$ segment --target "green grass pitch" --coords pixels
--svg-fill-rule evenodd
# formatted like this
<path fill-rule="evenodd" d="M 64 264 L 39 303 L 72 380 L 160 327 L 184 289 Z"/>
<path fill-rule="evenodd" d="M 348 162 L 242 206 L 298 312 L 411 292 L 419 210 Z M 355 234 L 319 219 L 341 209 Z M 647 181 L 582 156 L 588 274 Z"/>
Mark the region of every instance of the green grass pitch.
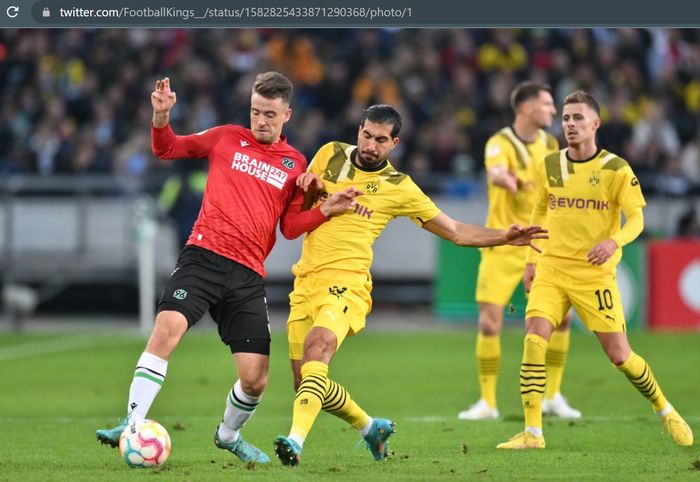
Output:
<path fill-rule="evenodd" d="M 356 480 L 700 480 L 700 449 L 675 447 L 652 412 L 649 405 L 607 361 L 593 336 L 574 332 L 563 390 L 571 403 L 585 414 L 580 422 L 545 420 L 546 450 L 503 452 L 494 447 L 523 428 L 517 380 L 523 332 L 511 329 L 504 334 L 501 378 L 498 391 L 501 421 L 460 422 L 455 415 L 477 399 L 473 328 L 448 327 L 434 331 L 395 332 L 369 331 L 347 340 L 332 364 L 330 373 L 372 415 L 396 420 L 398 433 L 390 439 L 391 457 L 385 462 L 374 462 L 365 447 L 354 447 L 360 436 L 340 420 L 321 412 L 305 446 L 300 467 L 282 467 L 275 458 L 268 466 L 247 466 L 212 444 L 213 432 L 223 412 L 226 394 L 236 376 L 228 353 L 213 330 L 197 329 L 187 335 L 171 360 L 166 381 L 149 415 L 163 424 L 171 433 L 173 450 L 167 465 L 158 469 L 131 469 L 122 462 L 117 451 L 96 443 L 95 429 L 110 426 L 124 413 L 133 367 L 144 345 L 143 339 L 125 333 L 0 335 L 0 481 L 109 481 Z M 662 334 L 636 333 L 629 335 L 634 349 L 648 360 L 668 397 L 700 437 L 700 334 Z M 244 431 L 246 438 L 272 455 L 272 438 L 289 431 L 292 393 L 284 334 L 274 333 L 270 384 L 256 415 Z"/>

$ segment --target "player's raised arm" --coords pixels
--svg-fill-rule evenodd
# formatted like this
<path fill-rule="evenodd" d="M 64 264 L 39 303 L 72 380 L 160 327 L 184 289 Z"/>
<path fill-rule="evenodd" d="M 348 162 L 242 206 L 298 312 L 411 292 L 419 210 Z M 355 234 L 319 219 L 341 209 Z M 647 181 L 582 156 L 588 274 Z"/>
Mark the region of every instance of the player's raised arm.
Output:
<path fill-rule="evenodd" d="M 153 115 L 152 122 L 154 127 L 158 128 L 162 128 L 169 124 L 169 118 L 170 112 L 176 102 L 176 93 L 170 89 L 170 79 L 166 77 L 166 78 L 156 81 L 154 90 L 151 95 L 151 102 L 153 109 Z"/>
<path fill-rule="evenodd" d="M 168 77 L 156 81 L 155 88 L 151 95 L 151 102 L 153 109 L 153 113 L 151 130 L 152 152 L 161 159 L 197 158 L 204 158 L 208 156 L 212 148 L 218 141 L 225 127 L 215 127 L 193 135 L 181 136 L 176 136 L 169 124 L 170 113 L 176 102 L 176 94 L 170 89 L 170 81 Z"/>
<path fill-rule="evenodd" d="M 531 244 L 533 239 L 548 239 L 547 231 L 539 226 L 526 226 L 512 225 L 506 230 L 496 230 L 474 225 L 462 223 L 453 219 L 444 213 L 440 213 L 434 218 L 423 224 L 423 228 L 443 238 L 461 246 L 483 247 L 507 244 L 517 246 L 530 246 L 534 249 L 538 249 Z"/>

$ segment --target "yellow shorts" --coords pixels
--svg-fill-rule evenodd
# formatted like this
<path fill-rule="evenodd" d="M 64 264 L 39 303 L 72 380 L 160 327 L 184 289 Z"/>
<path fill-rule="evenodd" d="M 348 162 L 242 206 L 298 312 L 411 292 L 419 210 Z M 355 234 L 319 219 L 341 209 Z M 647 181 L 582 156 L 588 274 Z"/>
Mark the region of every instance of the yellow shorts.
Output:
<path fill-rule="evenodd" d="M 478 273 L 475 301 L 482 303 L 489 303 L 504 306 L 509 302 L 517 286 L 523 279 L 526 255 L 528 247 L 506 246 L 480 249 L 481 257 Z"/>
<path fill-rule="evenodd" d="M 290 312 L 287 322 L 287 330 L 290 360 L 301 360 L 303 356 L 303 349 L 306 336 L 312 327 L 319 326 L 331 330 L 337 337 L 337 350 L 347 336 L 359 333 L 365 326 L 366 315 L 371 311 L 372 303 L 371 294 L 372 284 L 369 276 L 351 277 L 344 273 L 333 276 L 331 272 L 325 271 L 322 278 L 316 275 L 296 277 L 293 290 L 290 294 Z"/>
<path fill-rule="evenodd" d="M 529 297 L 526 310 L 526 318 L 541 317 L 547 319 L 555 328 L 560 324 L 563 317 L 572 305 L 587 328 L 594 332 L 609 333 L 626 332 L 626 327 L 624 313 L 619 291 L 614 274 L 607 274 L 592 278 L 577 278 L 550 267 L 538 266 Z"/>

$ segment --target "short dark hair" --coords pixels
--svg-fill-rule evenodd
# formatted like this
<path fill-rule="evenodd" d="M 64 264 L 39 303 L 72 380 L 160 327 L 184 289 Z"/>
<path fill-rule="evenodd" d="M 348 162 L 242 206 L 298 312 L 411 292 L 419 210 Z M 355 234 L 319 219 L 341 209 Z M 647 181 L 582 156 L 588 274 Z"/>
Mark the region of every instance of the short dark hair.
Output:
<path fill-rule="evenodd" d="M 364 126 L 366 120 L 379 124 L 388 124 L 393 126 L 390 134 L 392 138 L 397 137 L 402 126 L 401 114 L 392 106 L 385 104 L 376 104 L 378 105 L 373 105 L 364 110 L 360 119 L 360 127 Z"/>
<path fill-rule="evenodd" d="M 273 71 L 270 71 L 256 75 L 256 80 L 253 86 L 253 92 L 254 92 L 268 99 L 272 99 L 281 98 L 284 102 L 289 103 L 291 100 L 293 92 L 293 86 L 290 80 L 281 73 Z"/>
<path fill-rule="evenodd" d="M 544 91 L 552 94 L 550 86 L 542 83 L 530 81 L 526 81 L 517 85 L 512 92 L 510 98 L 510 104 L 513 111 L 517 113 L 517 108 L 524 102 L 539 97 L 540 93 Z"/>
<path fill-rule="evenodd" d="M 577 90 L 566 96 L 564 100 L 563 105 L 581 103 L 585 104 L 595 111 L 598 116 L 600 116 L 600 108 L 598 103 L 596 99 L 589 93 L 585 91 L 581 90 Z"/>

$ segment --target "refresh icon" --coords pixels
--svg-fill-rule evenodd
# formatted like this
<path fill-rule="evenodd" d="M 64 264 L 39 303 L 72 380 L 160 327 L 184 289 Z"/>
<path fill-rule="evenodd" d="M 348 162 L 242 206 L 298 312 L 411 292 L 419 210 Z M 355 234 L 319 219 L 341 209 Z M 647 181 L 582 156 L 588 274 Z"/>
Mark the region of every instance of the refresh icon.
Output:
<path fill-rule="evenodd" d="M 18 16 L 19 8 L 18 6 L 10 6 L 6 9 L 6 13 L 9 18 L 14 18 Z"/>

